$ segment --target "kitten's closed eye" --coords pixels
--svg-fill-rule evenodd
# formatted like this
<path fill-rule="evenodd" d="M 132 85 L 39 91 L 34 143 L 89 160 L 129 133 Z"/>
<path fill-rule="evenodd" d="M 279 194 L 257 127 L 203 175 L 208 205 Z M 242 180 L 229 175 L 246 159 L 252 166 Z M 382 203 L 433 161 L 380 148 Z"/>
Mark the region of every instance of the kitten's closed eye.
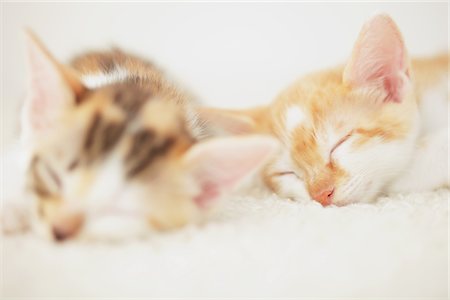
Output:
<path fill-rule="evenodd" d="M 272 174 L 272 176 L 277 176 L 275 177 L 282 176 L 294 176 L 298 178 L 299 178 L 299 177 L 296 172 L 292 171 L 280 171 L 282 172 L 277 172 Z"/>
<path fill-rule="evenodd" d="M 345 142 L 353 135 L 353 131 L 350 131 L 350 132 L 338 141 L 333 147 L 330 151 L 330 162 L 334 151 Z"/>

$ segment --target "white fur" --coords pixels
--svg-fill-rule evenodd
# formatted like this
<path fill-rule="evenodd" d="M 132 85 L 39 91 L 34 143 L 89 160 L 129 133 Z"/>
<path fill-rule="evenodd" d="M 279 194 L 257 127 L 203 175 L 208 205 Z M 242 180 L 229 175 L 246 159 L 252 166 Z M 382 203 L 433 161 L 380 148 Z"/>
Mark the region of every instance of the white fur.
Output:
<path fill-rule="evenodd" d="M 285 128 L 289 133 L 291 132 L 298 127 L 303 123 L 306 117 L 303 111 L 297 106 L 293 106 L 286 109 L 285 116 Z"/>
<path fill-rule="evenodd" d="M 426 91 L 425 92 L 420 101 L 419 108 L 421 115 L 421 134 L 424 135 L 428 134 L 440 128 L 448 128 L 449 124 L 449 97 L 448 99 L 449 91 L 449 84 L 447 76 L 445 76 L 432 88 Z"/>
<path fill-rule="evenodd" d="M 107 73 L 101 73 L 82 75 L 82 82 L 89 88 L 97 88 L 108 84 L 120 82 L 127 78 L 129 76 L 129 72 L 125 69 L 121 68 L 117 68 L 112 71 L 113 72 Z"/>
<path fill-rule="evenodd" d="M 441 187 L 450 185 L 449 178 L 449 119 L 450 113 L 448 93 L 449 84 L 446 77 L 429 90 L 425 92 L 423 97 L 420 102 L 421 124 L 421 135 L 418 140 L 415 149 L 414 158 L 411 162 L 410 166 L 398 178 L 391 186 L 389 190 L 393 192 L 420 191 L 432 190 Z"/>
<path fill-rule="evenodd" d="M 334 203 L 339 204 L 345 204 L 357 202 L 369 202 L 373 201 L 375 196 L 381 193 L 385 192 L 385 186 L 399 176 L 413 158 L 413 152 L 415 145 L 415 138 L 417 135 L 418 127 L 413 128 L 409 134 L 408 138 L 387 143 L 382 141 L 374 140 L 365 146 L 355 150 L 350 150 L 351 138 L 336 149 L 334 156 L 339 165 L 343 167 L 349 176 L 348 180 L 336 187 L 335 194 Z"/>
<path fill-rule="evenodd" d="M 420 144 L 414 154 L 414 158 L 404 173 L 399 176 L 388 190 L 394 192 L 407 192 L 432 190 L 440 187 L 449 186 L 449 170 L 448 163 L 449 149 L 448 140 L 448 128 L 444 128 L 434 133 L 428 135 L 422 139 Z"/>

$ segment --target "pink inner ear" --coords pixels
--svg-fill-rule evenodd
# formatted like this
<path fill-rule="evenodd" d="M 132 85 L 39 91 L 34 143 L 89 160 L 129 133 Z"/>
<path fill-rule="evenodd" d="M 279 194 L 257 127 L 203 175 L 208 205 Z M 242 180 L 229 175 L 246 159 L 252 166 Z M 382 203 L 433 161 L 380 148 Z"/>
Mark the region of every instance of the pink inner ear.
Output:
<path fill-rule="evenodd" d="M 352 56 L 344 71 L 344 82 L 356 87 L 365 87 L 369 86 L 383 88 L 386 93 L 386 97 L 385 101 L 400 102 L 402 100 L 405 81 L 409 78 L 408 61 L 406 51 L 402 37 L 397 27 L 392 19 L 386 15 L 377 15 L 366 23 L 362 29 L 354 48 Z"/>
<path fill-rule="evenodd" d="M 55 70 L 49 70 L 49 66 L 37 61 L 30 62 L 31 66 L 32 78 L 31 78 L 29 94 L 30 108 L 30 121 L 35 130 L 40 130 L 50 125 L 49 122 L 52 118 L 52 112 L 58 105 L 57 101 L 62 101 L 65 95 L 63 91 L 60 91 L 63 83 L 59 79 L 55 73 Z"/>
<path fill-rule="evenodd" d="M 401 91 L 403 87 L 403 82 L 402 78 L 400 78 L 393 76 L 389 76 L 383 79 L 383 86 L 386 92 L 387 92 L 387 96 L 385 100 L 385 102 L 390 102 L 388 101 L 400 103 L 402 94 Z"/>
<path fill-rule="evenodd" d="M 216 199 L 220 194 L 220 192 L 216 184 L 206 182 L 201 185 L 201 189 L 202 191 L 199 195 L 194 198 L 194 202 L 202 209 L 204 209 L 208 208 L 211 204 L 213 199 Z"/>
<path fill-rule="evenodd" d="M 201 208 L 206 208 L 225 191 L 232 188 L 250 173 L 260 166 L 275 150 L 279 144 L 272 138 L 261 136 L 249 136 L 245 137 L 235 137 L 219 138 L 195 145 L 184 157 L 187 167 L 199 189 L 199 193 L 194 199 L 195 203 Z"/>
<path fill-rule="evenodd" d="M 25 117 L 23 127 L 27 131 L 33 135 L 44 132 L 46 129 L 51 128 L 55 125 L 55 121 L 62 115 L 66 108 L 73 104 L 74 100 L 74 93 L 66 81 L 58 64 L 43 47 L 34 36 L 29 36 L 27 46 L 29 76 L 30 76 L 28 96 L 24 108 Z"/>

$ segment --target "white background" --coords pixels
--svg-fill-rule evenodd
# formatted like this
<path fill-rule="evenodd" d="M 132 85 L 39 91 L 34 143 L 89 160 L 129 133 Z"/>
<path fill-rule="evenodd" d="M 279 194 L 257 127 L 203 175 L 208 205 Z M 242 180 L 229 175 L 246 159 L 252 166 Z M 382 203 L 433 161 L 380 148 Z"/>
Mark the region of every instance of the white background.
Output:
<path fill-rule="evenodd" d="M 26 72 L 24 54 L 24 39 L 22 29 L 28 27 L 37 33 L 50 50 L 58 59 L 66 61 L 73 55 L 89 49 L 96 49 L 116 45 L 152 60 L 171 74 L 176 81 L 187 87 L 205 103 L 223 107 L 245 107 L 269 102 L 285 87 L 303 73 L 344 62 L 349 55 L 354 41 L 364 21 L 377 12 L 387 12 L 395 19 L 404 35 L 410 53 L 414 55 L 427 55 L 448 49 L 448 3 L 381 3 L 377 4 L 339 3 L 138 3 L 131 4 L 117 3 L 21 3 L 4 3 L 2 13 L 2 148 L 17 132 L 16 120 L 19 106 L 26 89 Z"/>

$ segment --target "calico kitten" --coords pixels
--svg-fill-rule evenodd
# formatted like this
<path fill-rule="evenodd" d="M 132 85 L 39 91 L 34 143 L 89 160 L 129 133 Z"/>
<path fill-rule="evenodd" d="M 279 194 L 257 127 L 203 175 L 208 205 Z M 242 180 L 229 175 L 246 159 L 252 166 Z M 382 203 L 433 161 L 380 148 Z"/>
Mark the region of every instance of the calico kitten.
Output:
<path fill-rule="evenodd" d="M 94 230 L 145 231 L 151 226 L 158 229 L 170 229 L 200 220 L 221 195 L 258 167 L 275 150 L 276 141 L 269 137 L 259 136 L 214 138 L 200 141 L 207 130 L 195 113 L 196 106 L 188 96 L 167 80 L 160 70 L 150 63 L 135 56 L 116 50 L 101 52 L 92 52 L 76 57 L 70 66 L 61 64 L 47 51 L 34 35 L 28 34 L 28 52 L 30 76 L 28 95 L 23 107 L 21 121 L 23 146 L 26 150 L 27 188 L 35 200 L 38 223 L 43 232 L 49 233 L 58 241 Z"/>
<path fill-rule="evenodd" d="M 213 114 L 221 114 L 228 121 L 222 122 L 226 127 L 233 115 L 237 116 L 237 125 L 247 131 L 265 132 L 274 134 L 284 145 L 282 153 L 266 167 L 264 174 L 266 184 L 280 196 L 301 199 L 310 197 L 324 205 L 343 205 L 358 202 L 370 202 L 382 193 L 421 191 L 449 186 L 448 165 L 448 54 L 410 61 L 401 33 L 394 22 L 389 16 L 381 14 L 374 17 L 365 24 L 354 47 L 353 54 L 346 65 L 305 76 L 283 92 L 271 105 L 243 112 L 211 110 Z"/>

